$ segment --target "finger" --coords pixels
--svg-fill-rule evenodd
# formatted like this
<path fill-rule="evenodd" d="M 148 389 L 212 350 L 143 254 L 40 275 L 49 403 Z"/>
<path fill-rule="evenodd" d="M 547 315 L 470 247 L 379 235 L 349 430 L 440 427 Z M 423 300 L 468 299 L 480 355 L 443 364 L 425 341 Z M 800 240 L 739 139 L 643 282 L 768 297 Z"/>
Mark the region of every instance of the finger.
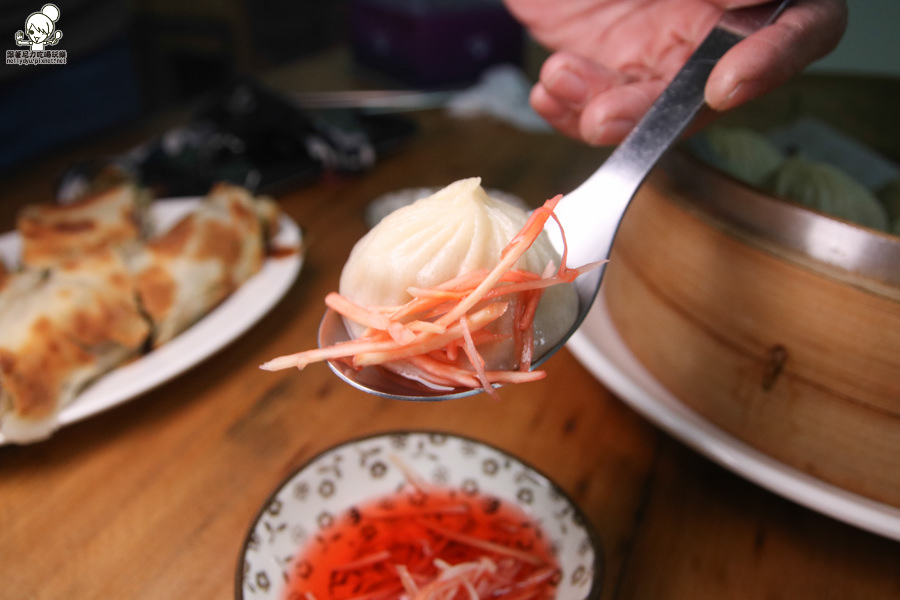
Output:
<path fill-rule="evenodd" d="M 562 133 L 576 139 L 583 140 L 579 126 L 582 108 L 596 96 L 605 92 L 624 81 L 624 76 L 617 72 L 610 70 L 579 55 L 568 52 L 559 52 L 550 56 L 542 67 L 539 81 L 532 90 L 530 100 L 532 106 L 549 124 Z"/>
<path fill-rule="evenodd" d="M 708 0 L 708 2 L 719 7 L 720 9 L 729 10 L 758 5 L 764 3 L 764 0 Z"/>
<path fill-rule="evenodd" d="M 665 87 L 665 82 L 659 79 L 653 79 L 622 85 L 611 89 L 593 98 L 582 110 L 578 128 L 580 138 L 592 145 L 610 145 L 620 143 L 647 111 Z"/>
<path fill-rule="evenodd" d="M 561 102 L 577 109 L 581 108 L 593 97 L 625 81 L 623 74 L 605 67 L 591 60 L 570 52 L 557 52 L 550 56 L 541 67 L 540 80 L 546 92 Z"/>
<path fill-rule="evenodd" d="M 551 95 L 539 81 L 532 89 L 530 96 L 530 102 L 533 109 L 556 130 L 570 137 L 580 140 L 579 123 L 581 111 Z"/>
<path fill-rule="evenodd" d="M 728 110 L 769 92 L 800 72 L 809 64 L 831 51 L 838 43 L 846 27 L 847 19 L 846 3 L 842 0 L 801 0 L 785 11 L 775 23 L 752 35 L 738 44 L 723 57 L 712 71 L 705 90 L 706 101 L 709 106 L 720 111 Z"/>

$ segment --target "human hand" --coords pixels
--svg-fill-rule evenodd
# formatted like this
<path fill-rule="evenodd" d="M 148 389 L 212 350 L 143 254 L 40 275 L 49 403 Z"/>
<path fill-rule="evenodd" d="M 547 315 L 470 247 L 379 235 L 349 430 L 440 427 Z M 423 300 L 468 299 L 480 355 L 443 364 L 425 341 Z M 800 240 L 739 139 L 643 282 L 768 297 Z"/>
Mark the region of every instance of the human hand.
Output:
<path fill-rule="evenodd" d="M 725 9 L 762 3 L 758 0 L 580 0 L 504 0 L 512 13 L 529 29 L 536 40 L 556 52 L 548 58 L 531 93 L 531 105 L 549 123 L 564 134 L 597 146 L 620 142 L 647 110 L 695 49 Z M 730 49 L 714 68 L 705 88 L 706 103 L 715 111 L 726 111 L 771 91 L 835 48 L 846 27 L 847 13 L 846 0 L 798 0 L 788 7 L 774 24 L 757 32 Z"/>

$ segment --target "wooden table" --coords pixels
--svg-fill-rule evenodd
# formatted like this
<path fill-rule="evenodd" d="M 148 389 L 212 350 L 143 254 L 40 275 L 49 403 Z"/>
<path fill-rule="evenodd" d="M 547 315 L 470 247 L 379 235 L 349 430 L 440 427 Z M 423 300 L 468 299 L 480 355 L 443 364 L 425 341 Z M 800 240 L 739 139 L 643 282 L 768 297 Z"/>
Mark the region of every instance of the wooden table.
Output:
<path fill-rule="evenodd" d="M 341 267 L 356 239 L 364 233 L 363 207 L 379 194 L 407 187 L 443 185 L 462 177 L 480 175 L 485 185 L 518 194 L 532 204 L 576 186 L 606 155 L 553 134 L 525 133 L 490 120 L 460 121 L 436 112 L 419 114 L 420 134 L 369 173 L 353 178 L 329 178 L 277 198 L 285 211 L 305 229 L 308 245 L 303 271 L 282 302 L 245 335 L 187 373 L 119 407 L 63 429 L 42 444 L 0 447 L 0 597 L 12 599 L 162 598 L 231 598 L 243 538 L 265 498 L 289 473 L 329 445 L 369 433 L 403 429 L 437 429 L 482 439 L 517 455 L 553 477 L 585 510 L 605 546 L 608 573 L 603 592 L 604 599 L 790 598 L 795 599 L 900 598 L 900 544 L 854 528 L 787 501 L 723 469 L 657 429 L 612 394 L 565 350 L 547 364 L 548 377 L 541 382 L 504 389 L 498 402 L 483 395 L 440 404 L 395 402 L 366 395 L 338 381 L 324 364 L 299 372 L 262 373 L 256 366 L 273 356 L 314 346 L 324 293 L 336 288 Z M 50 199 L 55 171 L 72 159 L 122 151 L 161 126 L 158 121 L 57 155 L 5 178 L 0 215 L 2 230 L 10 229 L 17 205 Z"/>

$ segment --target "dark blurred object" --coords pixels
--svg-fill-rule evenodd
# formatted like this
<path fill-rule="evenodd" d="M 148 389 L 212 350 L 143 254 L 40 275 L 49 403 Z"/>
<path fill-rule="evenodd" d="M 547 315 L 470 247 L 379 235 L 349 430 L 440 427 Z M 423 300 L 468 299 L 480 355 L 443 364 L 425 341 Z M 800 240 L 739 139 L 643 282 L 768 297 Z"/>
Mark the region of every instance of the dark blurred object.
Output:
<path fill-rule="evenodd" d="M 225 85 L 237 74 L 259 73 L 263 69 L 293 61 L 331 47 L 346 38 L 345 0 L 295 0 L 289 3 L 278 0 L 218 0 L 207 2 L 185 2 L 181 0 L 133 0 L 135 11 L 133 37 L 148 110 L 155 111 Z"/>
<path fill-rule="evenodd" d="M 350 8 L 351 40 L 355 61 L 360 65 L 411 85 L 425 87 L 474 82 L 488 67 L 505 63 L 520 66 L 523 58 L 524 34 L 522 27 L 509 13 L 499 0 L 351 0 Z"/>
<path fill-rule="evenodd" d="M 218 88 L 235 76 L 237 65 L 237 51 L 234 30 L 226 20 L 214 17 L 178 17 L 162 16 L 149 13 L 140 13 L 134 22 L 132 39 L 136 52 L 136 60 L 141 76 L 145 102 L 149 112 L 161 110 L 177 102 L 195 97 L 202 93 Z"/>
<path fill-rule="evenodd" d="M 226 85 L 239 73 L 256 73 L 264 68 L 317 52 L 338 42 L 345 26 L 345 0 L 330 2 L 307 0 L 286 3 L 273 1 L 225 0 L 199 3 L 180 0 L 53 0 L 60 13 L 57 29 L 64 34 L 55 50 L 66 50 L 67 64 L 47 65 L 6 65 L 0 72 L 0 154 L 0 172 L 48 152 L 147 115 L 163 111 Z M 6 50 L 17 50 L 14 34 L 23 29 L 26 19 L 43 5 L 16 0 L 0 0 L 0 39 L 7 39 Z"/>
<path fill-rule="evenodd" d="M 4 69 L 16 71 L 17 77 L 6 80 L 0 88 L 0 170 L 6 170 L 22 162 L 63 145 L 136 118 L 141 114 L 142 106 L 139 84 L 128 42 L 119 38 L 79 55 L 69 54 L 66 64 L 39 66 L 34 65 L 14 66 L 7 65 Z"/>
<path fill-rule="evenodd" d="M 280 0 L 246 0 L 244 4 L 253 52 L 270 64 L 279 64 L 307 56 L 345 40 L 346 13 L 345 0 L 295 0 L 291 2 Z"/>
<path fill-rule="evenodd" d="M 86 163 L 69 169 L 60 182 L 58 196 L 64 200 L 88 186 L 87 181 L 101 173 L 112 163 L 129 172 L 158 197 L 205 195 L 214 182 L 225 181 L 241 185 L 256 193 L 274 194 L 282 190 L 309 183 L 326 173 L 349 174 L 361 172 L 374 166 L 377 157 L 392 150 L 415 132 L 414 122 L 402 115 L 368 114 L 348 109 L 313 111 L 301 110 L 279 95 L 251 80 L 241 80 L 211 98 L 187 126 L 168 131 L 163 136 L 111 161 Z"/>

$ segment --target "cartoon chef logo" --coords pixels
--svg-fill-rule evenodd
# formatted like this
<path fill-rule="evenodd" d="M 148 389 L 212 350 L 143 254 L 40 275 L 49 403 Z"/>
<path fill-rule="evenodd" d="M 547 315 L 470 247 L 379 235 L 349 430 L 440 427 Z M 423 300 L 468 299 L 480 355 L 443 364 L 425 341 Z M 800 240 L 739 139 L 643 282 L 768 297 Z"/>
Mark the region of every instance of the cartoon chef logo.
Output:
<path fill-rule="evenodd" d="M 63 49 L 49 48 L 57 45 L 62 38 L 62 32 L 56 29 L 56 23 L 60 16 L 60 9 L 54 4 L 47 3 L 43 6 L 40 11 L 30 14 L 25 21 L 25 31 L 20 30 L 15 33 L 16 45 L 28 49 L 6 49 L 6 65 L 28 65 L 49 64 L 56 65 L 67 64 L 67 51 Z"/>
<path fill-rule="evenodd" d="M 43 6 L 40 12 L 33 13 L 27 17 L 25 24 L 25 31 L 20 30 L 16 32 L 15 37 L 17 46 L 30 46 L 31 51 L 44 51 L 46 46 L 56 45 L 62 37 L 62 32 L 56 29 L 56 22 L 60 16 L 60 10 L 56 5 L 47 3 Z"/>

